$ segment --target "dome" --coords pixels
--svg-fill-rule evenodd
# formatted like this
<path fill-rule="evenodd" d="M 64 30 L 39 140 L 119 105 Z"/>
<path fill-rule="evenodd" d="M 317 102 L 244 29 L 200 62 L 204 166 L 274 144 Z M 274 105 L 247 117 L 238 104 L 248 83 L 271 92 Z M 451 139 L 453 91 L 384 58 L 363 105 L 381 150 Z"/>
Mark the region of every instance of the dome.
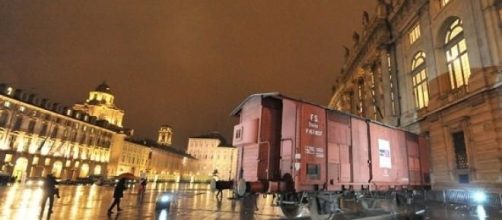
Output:
<path fill-rule="evenodd" d="M 107 85 L 105 81 L 104 80 L 101 84 L 96 87 L 95 91 L 102 92 L 110 94 L 112 94 L 110 87 Z"/>

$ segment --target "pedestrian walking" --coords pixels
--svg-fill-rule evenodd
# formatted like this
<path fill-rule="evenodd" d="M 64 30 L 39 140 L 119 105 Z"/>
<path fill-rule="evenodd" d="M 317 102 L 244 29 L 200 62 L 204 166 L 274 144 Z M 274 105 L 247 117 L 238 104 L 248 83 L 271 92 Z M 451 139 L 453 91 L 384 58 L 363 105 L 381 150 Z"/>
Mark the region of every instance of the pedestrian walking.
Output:
<path fill-rule="evenodd" d="M 113 195 L 114 199 L 113 203 L 112 204 L 108 210 L 108 214 L 112 214 L 113 213 L 112 210 L 116 205 L 117 207 L 117 211 L 121 211 L 122 210 L 120 207 L 120 201 L 123 196 L 123 191 L 125 191 L 127 189 L 126 184 L 126 180 L 125 178 L 121 178 L 115 187 Z"/>
<path fill-rule="evenodd" d="M 49 200 L 49 205 L 48 212 L 49 214 L 53 212 L 52 208 L 53 208 L 54 197 L 57 192 L 57 195 L 59 199 L 59 194 L 57 189 L 56 186 L 57 182 L 55 178 L 52 174 L 48 174 L 45 180 L 44 181 L 43 190 L 44 188 L 44 193 L 42 199 L 42 208 L 41 213 L 44 210 L 46 205 L 47 199 Z"/>
<path fill-rule="evenodd" d="M 141 178 L 139 182 L 138 191 L 138 199 L 139 201 L 143 201 L 143 198 L 146 190 L 147 180 L 145 178 Z"/>
<path fill-rule="evenodd" d="M 215 188 L 217 189 L 216 198 L 219 200 L 221 200 L 223 195 L 222 192 L 222 191 L 221 187 L 218 187 L 219 183 L 218 185 L 219 178 L 218 173 L 219 173 L 217 169 L 216 168 L 213 172 L 213 181 L 215 181 Z"/>

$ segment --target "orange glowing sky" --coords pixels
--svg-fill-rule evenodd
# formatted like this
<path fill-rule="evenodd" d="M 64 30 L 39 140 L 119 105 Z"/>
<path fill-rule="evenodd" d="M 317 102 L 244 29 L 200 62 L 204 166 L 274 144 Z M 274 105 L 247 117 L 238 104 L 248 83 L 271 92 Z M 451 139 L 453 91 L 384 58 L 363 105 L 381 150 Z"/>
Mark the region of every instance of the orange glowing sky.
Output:
<path fill-rule="evenodd" d="M 86 100 L 89 91 L 103 81 L 107 81 L 116 97 L 116 104 L 126 112 L 125 125 L 135 129 L 135 136 L 155 138 L 158 127 L 162 124 L 169 124 L 175 128 L 174 144 L 184 149 L 188 137 L 199 135 L 208 131 L 218 130 L 230 140 L 235 120 L 228 115 L 244 98 L 253 93 L 277 91 L 290 96 L 325 105 L 329 102 L 332 86 L 342 64 L 343 45 L 350 45 L 353 31 L 360 31 L 362 11 L 367 10 L 372 14 L 376 5 L 377 0 L 316 0 L 312 1 L 278 0 L 241 1 L 231 0 L 209 1 L 205 0 L 161 1 L 116 0 L 110 1 L 87 0 L 81 1 L 1 1 L 0 8 L 0 81 L 35 92 L 54 101 L 69 105 Z"/>

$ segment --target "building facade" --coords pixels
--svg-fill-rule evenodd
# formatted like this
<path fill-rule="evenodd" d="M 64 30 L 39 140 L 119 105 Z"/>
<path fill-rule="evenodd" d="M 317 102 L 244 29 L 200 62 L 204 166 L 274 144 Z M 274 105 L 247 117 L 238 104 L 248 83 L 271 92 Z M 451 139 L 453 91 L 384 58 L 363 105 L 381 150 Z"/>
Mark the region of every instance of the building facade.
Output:
<path fill-rule="evenodd" d="M 193 165 L 195 161 L 193 157 L 180 150 L 167 146 L 153 143 L 148 145 L 151 147 L 151 157 L 147 173 L 147 177 L 152 180 L 171 181 L 179 182 L 181 181 L 186 182 L 190 181 L 189 171 Z"/>
<path fill-rule="evenodd" d="M 36 95 L 27 93 L 2 83 L 0 89 L 0 167 L 2 171 L 14 176 L 19 180 L 23 180 L 29 177 L 38 177 L 53 173 L 57 178 L 66 179 L 74 179 L 80 177 L 86 177 L 90 175 L 106 175 L 107 166 L 112 138 L 116 134 L 121 130 L 84 113 L 53 103 L 46 99 L 39 99 Z"/>
<path fill-rule="evenodd" d="M 113 144 L 111 148 L 111 152 L 109 164 L 109 172 L 111 176 L 116 176 L 125 173 L 131 173 L 139 177 L 145 177 L 153 181 L 171 181 L 175 182 L 184 181 L 190 177 L 184 177 L 189 167 L 192 163 L 193 158 L 189 155 L 170 146 L 163 144 L 170 140 L 172 133 L 170 133 L 169 139 L 161 136 L 166 135 L 166 126 L 162 126 L 159 130 L 159 137 L 158 139 L 161 143 L 150 140 L 134 140 L 127 138 L 122 134 L 118 134 L 113 137 Z M 168 131 L 172 131 L 171 127 Z"/>
<path fill-rule="evenodd" d="M 236 174 L 237 149 L 228 144 L 224 138 L 218 133 L 213 132 L 209 134 L 190 138 L 188 142 L 187 153 L 191 155 L 197 159 L 192 166 L 189 174 L 193 181 L 198 181 L 203 182 L 211 180 L 216 169 L 217 171 L 217 175 L 220 180 L 232 180 Z"/>
<path fill-rule="evenodd" d="M 150 147 L 127 140 L 124 136 L 116 135 L 114 138 L 114 144 L 111 148 L 110 160 L 108 165 L 109 175 L 113 176 L 117 176 L 123 173 L 131 173 L 137 176 L 144 176 L 148 169 L 150 160 L 149 156 L 151 151 Z"/>
<path fill-rule="evenodd" d="M 353 33 L 353 45 L 345 48 L 345 63 L 333 88 L 333 95 L 328 106 L 348 112 L 412 131 L 426 137 L 431 151 L 431 166 L 430 175 L 422 178 L 431 178 L 434 189 L 444 189 L 474 187 L 481 187 L 498 192 L 502 190 L 502 107 L 502 0 L 395 0 L 393 1 L 379 1 L 375 16 L 371 17 L 365 11 L 362 17 L 363 33 Z"/>

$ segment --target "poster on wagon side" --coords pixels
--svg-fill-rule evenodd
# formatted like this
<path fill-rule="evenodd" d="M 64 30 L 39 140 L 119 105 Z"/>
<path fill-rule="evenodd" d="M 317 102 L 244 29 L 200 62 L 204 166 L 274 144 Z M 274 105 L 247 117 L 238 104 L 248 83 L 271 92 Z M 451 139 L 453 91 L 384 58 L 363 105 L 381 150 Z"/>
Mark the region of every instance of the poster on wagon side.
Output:
<path fill-rule="evenodd" d="M 378 139 L 379 153 L 379 162 L 380 168 L 392 168 L 391 158 L 390 145 L 389 141 L 382 139 Z"/>

